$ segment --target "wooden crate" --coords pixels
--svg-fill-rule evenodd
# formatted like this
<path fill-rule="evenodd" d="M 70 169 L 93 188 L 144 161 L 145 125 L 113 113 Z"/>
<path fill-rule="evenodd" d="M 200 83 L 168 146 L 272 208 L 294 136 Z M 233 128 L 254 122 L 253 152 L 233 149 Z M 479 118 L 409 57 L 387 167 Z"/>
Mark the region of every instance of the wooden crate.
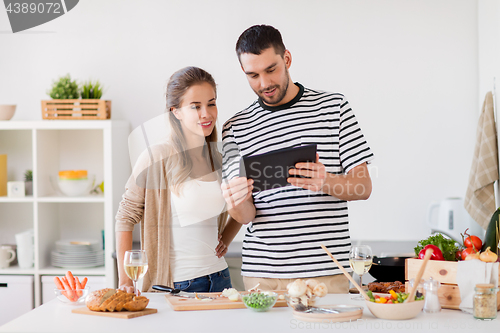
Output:
<path fill-rule="evenodd" d="M 429 260 L 424 273 L 421 279 L 428 279 L 432 276 L 436 280 L 440 282 L 441 286 L 438 290 L 438 296 L 440 303 L 443 308 L 454 309 L 458 309 L 461 302 L 460 292 L 457 284 L 456 277 L 458 266 L 458 262 L 448 261 L 437 261 Z M 405 288 L 408 293 L 410 289 L 408 281 L 415 278 L 422 264 L 423 260 L 414 258 L 410 258 L 405 260 Z M 500 311 L 500 291 L 497 294 L 497 307 Z"/>
<path fill-rule="evenodd" d="M 54 119 L 61 120 L 65 119 L 78 120 L 103 120 L 111 118 L 111 101 L 107 101 L 98 99 L 56 99 L 52 100 L 42 100 L 42 119 Z"/>

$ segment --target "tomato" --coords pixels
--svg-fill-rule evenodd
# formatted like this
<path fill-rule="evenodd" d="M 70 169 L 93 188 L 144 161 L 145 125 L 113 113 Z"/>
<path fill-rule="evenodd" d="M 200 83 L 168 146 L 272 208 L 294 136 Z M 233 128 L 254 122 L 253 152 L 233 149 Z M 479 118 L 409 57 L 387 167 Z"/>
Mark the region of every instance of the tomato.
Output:
<path fill-rule="evenodd" d="M 476 236 L 472 235 L 473 236 L 468 236 L 465 238 L 464 245 L 466 248 L 470 248 L 474 247 L 477 250 L 481 250 L 482 246 L 482 242 L 480 238 Z"/>
<path fill-rule="evenodd" d="M 464 249 L 461 254 L 461 256 L 462 260 L 466 260 L 465 259 L 469 254 L 477 252 L 478 251 L 473 249 L 475 248 L 470 247 L 465 249 Z"/>
<path fill-rule="evenodd" d="M 461 259 L 462 252 L 463 251 L 459 250 L 457 252 L 456 250 L 455 257 L 457 261 Z"/>
<path fill-rule="evenodd" d="M 474 247 L 476 250 L 480 251 L 483 245 L 481 240 L 479 237 L 472 235 L 470 235 L 467 233 L 468 229 L 469 228 L 467 228 L 462 236 L 463 241 L 464 245 L 466 248 L 470 248 Z M 465 240 L 464 238 L 465 236 Z"/>

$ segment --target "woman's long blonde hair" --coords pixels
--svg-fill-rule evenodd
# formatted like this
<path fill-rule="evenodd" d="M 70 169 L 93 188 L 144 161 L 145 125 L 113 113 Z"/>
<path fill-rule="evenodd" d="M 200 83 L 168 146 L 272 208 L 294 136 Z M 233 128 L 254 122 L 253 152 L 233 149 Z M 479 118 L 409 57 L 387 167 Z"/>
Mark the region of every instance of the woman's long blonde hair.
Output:
<path fill-rule="evenodd" d="M 170 137 L 172 152 L 166 163 L 166 175 L 171 189 L 175 194 L 179 195 L 182 185 L 189 177 L 193 168 L 193 163 L 187 151 L 187 147 L 183 131 L 180 122 L 171 111 L 175 108 L 180 108 L 185 94 L 189 88 L 197 84 L 208 83 L 213 87 L 215 93 L 217 95 L 216 84 L 211 74 L 200 68 L 196 67 L 185 67 L 176 72 L 171 76 L 167 85 L 166 100 L 166 110 L 171 128 Z M 203 155 L 211 166 L 212 171 L 221 170 L 222 166 L 222 158 L 217 148 L 217 128 L 214 126 L 212 133 L 204 139 L 206 143 L 203 149 Z"/>

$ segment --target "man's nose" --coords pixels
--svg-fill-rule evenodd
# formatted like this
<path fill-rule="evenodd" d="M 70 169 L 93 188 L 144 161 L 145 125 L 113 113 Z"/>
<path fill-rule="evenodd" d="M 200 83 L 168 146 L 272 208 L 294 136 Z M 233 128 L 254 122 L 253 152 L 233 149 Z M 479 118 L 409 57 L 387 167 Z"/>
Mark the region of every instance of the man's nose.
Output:
<path fill-rule="evenodd" d="M 268 88 L 272 85 L 271 82 L 270 78 L 266 75 L 262 75 L 261 74 L 260 79 L 261 90 L 264 90 Z"/>

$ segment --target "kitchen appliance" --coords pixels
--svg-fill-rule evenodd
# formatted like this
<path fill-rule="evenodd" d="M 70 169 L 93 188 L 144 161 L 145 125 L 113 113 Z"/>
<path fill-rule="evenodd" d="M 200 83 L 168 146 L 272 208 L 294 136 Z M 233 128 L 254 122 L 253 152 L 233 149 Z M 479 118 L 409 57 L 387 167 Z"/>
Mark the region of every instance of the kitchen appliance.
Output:
<path fill-rule="evenodd" d="M 462 238 L 460 234 L 464 232 L 469 227 L 468 234 L 477 236 L 483 239 L 485 232 L 480 225 L 475 222 L 464 208 L 464 202 L 463 198 L 454 197 L 445 199 L 440 202 L 436 202 L 431 204 L 428 211 L 428 220 L 427 222 L 431 229 L 431 233 L 441 233 L 462 244 Z"/>
<path fill-rule="evenodd" d="M 385 257 L 380 257 L 374 256 L 372 265 L 368 273 L 375 278 L 377 282 L 389 282 L 398 281 L 405 282 L 405 260 L 412 257 L 405 256 Z"/>

